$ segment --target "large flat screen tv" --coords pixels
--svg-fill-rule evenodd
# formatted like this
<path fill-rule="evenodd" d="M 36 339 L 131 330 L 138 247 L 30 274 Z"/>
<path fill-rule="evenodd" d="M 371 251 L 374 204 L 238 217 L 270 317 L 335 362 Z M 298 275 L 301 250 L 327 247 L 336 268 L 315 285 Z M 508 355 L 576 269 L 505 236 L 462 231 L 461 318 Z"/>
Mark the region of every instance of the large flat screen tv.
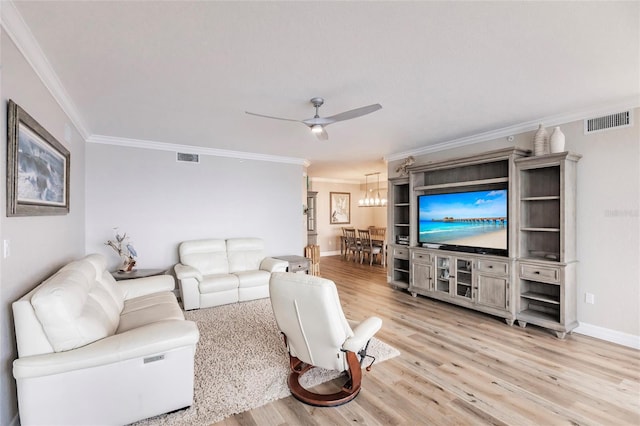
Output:
<path fill-rule="evenodd" d="M 418 242 L 425 246 L 458 251 L 508 256 L 508 234 L 507 219 L 508 204 L 507 189 L 441 193 L 418 196 L 418 215 L 419 219 L 418 234 Z"/>

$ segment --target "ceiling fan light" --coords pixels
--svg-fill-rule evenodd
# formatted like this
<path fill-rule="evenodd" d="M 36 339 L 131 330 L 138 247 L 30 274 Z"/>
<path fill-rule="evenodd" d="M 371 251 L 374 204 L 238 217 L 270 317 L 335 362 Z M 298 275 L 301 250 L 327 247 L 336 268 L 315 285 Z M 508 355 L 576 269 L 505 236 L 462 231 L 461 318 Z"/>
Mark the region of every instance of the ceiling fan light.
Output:
<path fill-rule="evenodd" d="M 322 125 L 316 124 L 312 126 L 311 127 L 311 131 L 316 134 L 322 133 L 323 129 Z"/>

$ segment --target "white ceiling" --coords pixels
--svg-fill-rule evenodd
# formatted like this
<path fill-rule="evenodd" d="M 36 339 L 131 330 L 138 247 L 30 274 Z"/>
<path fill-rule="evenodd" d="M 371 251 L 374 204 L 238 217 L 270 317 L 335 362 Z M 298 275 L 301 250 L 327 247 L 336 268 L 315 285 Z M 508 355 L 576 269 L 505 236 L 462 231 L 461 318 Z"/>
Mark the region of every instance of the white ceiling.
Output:
<path fill-rule="evenodd" d="M 385 170 L 383 158 L 423 147 L 561 114 L 640 98 L 640 2 L 260 2 L 116 1 L 110 2 L 22 1 L 13 2 L 39 44 L 77 111 L 79 120 L 89 134 L 308 159 L 310 176 L 362 180 L 364 173 Z M 324 116 L 379 102 L 383 110 L 327 127 L 329 141 L 317 141 L 303 124 L 247 116 L 244 111 L 300 119 L 314 116 L 309 99 L 317 95 L 326 98 L 320 113 Z"/>

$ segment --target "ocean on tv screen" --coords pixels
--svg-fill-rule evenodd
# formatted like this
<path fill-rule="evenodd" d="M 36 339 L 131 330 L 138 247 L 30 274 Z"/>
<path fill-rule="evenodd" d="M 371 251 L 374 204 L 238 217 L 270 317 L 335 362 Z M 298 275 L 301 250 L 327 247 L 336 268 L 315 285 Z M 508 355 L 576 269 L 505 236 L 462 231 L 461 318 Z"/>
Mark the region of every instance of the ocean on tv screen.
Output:
<path fill-rule="evenodd" d="M 427 195 L 419 197 L 419 242 L 424 243 L 447 244 L 487 248 L 507 249 L 507 190 L 501 190 L 468 192 Z"/>
<path fill-rule="evenodd" d="M 448 223 L 425 221 L 421 221 L 419 227 L 420 236 L 419 241 L 424 243 L 451 244 L 478 247 L 503 249 L 507 249 L 507 238 L 506 234 L 507 230 L 506 222 L 499 224 L 454 222 Z"/>

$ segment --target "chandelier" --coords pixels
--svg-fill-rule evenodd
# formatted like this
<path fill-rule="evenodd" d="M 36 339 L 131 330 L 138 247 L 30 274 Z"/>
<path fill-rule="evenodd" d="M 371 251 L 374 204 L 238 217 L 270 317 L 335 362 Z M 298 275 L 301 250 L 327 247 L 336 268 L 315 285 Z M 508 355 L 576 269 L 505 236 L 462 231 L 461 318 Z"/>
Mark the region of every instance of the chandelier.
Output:
<path fill-rule="evenodd" d="M 359 201 L 359 207 L 377 207 L 386 206 L 387 202 L 387 199 L 380 196 L 380 188 L 379 171 L 374 173 L 370 173 L 365 175 L 365 188 L 364 195 Z M 375 198 L 372 193 L 373 189 L 369 190 L 368 183 L 368 177 L 376 174 L 377 178 L 377 184 Z"/>

